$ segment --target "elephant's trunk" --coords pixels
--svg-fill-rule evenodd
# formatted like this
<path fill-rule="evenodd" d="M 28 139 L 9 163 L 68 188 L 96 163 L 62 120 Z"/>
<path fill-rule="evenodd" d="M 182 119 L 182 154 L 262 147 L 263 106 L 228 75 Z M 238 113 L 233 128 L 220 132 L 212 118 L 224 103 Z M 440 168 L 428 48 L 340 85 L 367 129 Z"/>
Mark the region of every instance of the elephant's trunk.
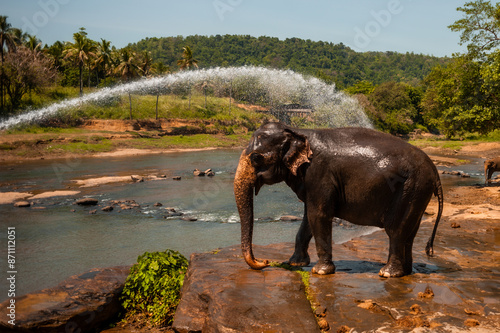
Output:
<path fill-rule="evenodd" d="M 242 252 L 246 262 L 252 269 L 262 269 L 270 265 L 267 260 L 261 261 L 255 259 L 252 249 L 253 225 L 254 221 L 253 202 L 254 189 L 257 178 L 255 170 L 250 161 L 250 157 L 244 150 L 240 158 L 234 181 L 234 193 L 237 206 L 240 217 L 241 227 L 241 242 Z"/>
<path fill-rule="evenodd" d="M 488 183 L 488 176 L 489 166 L 486 162 L 484 165 L 485 184 L 487 185 Z"/>

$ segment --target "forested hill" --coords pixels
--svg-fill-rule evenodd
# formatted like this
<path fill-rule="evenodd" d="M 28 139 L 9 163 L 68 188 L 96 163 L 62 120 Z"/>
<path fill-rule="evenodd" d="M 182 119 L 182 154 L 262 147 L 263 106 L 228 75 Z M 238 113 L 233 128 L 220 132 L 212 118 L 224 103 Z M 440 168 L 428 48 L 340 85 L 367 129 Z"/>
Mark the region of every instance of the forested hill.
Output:
<path fill-rule="evenodd" d="M 301 73 L 314 75 L 328 82 L 335 82 L 339 88 L 344 88 L 352 85 L 361 80 L 367 80 L 375 84 L 390 81 L 413 83 L 417 82 L 426 76 L 435 65 L 446 63 L 450 59 L 411 53 L 404 54 L 393 52 L 367 52 L 359 53 L 342 44 L 337 44 L 293 38 L 282 40 L 272 37 L 254 37 L 246 35 L 203 36 L 184 36 L 157 38 L 147 38 L 129 46 L 138 51 L 149 51 L 155 61 L 161 61 L 173 71 L 177 69 L 177 61 L 181 58 L 182 48 L 186 46 L 190 47 L 196 60 L 201 68 L 224 66 L 261 65 L 276 68 L 288 68 Z"/>

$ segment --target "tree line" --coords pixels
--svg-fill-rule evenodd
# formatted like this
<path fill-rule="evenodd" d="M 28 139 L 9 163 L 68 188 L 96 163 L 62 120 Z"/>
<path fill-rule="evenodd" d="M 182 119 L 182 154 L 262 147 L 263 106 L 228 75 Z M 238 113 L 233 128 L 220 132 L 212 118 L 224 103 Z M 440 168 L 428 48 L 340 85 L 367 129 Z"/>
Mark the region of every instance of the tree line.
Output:
<path fill-rule="evenodd" d="M 157 38 L 147 38 L 128 46 L 138 52 L 149 51 L 153 57 L 174 69 L 180 49 L 185 45 L 189 45 L 195 54 L 202 68 L 251 65 L 290 69 L 300 73 L 315 76 L 329 83 L 335 83 L 338 88 L 343 89 L 360 81 L 365 80 L 378 84 L 389 81 L 415 83 L 424 78 L 434 66 L 445 63 L 450 59 L 411 53 L 383 52 L 368 52 L 358 53 L 341 43 L 337 44 L 329 42 L 305 40 L 297 38 L 288 38 L 284 40 L 268 36 L 254 37 L 247 35 L 225 35 L 205 36 L 196 35 L 185 37 L 181 36 Z"/>
<path fill-rule="evenodd" d="M 500 52 L 498 48 L 500 32 L 500 4 L 493 5 L 490 1 L 476 0 L 456 9 L 463 13 L 463 18 L 448 26 L 451 30 L 461 33 L 461 44 L 467 44 L 468 53 L 441 58 L 412 53 L 380 52 L 356 52 L 345 45 L 292 38 L 281 40 L 277 38 L 230 35 L 147 38 L 119 50 L 103 39 L 99 42 L 91 40 L 83 27 L 73 35 L 73 41 L 42 46 L 38 39 L 10 26 L 5 16 L 0 16 L 1 69 L 0 74 L 1 109 L 3 116 L 18 109 L 22 96 L 40 91 L 49 85 L 80 87 L 80 94 L 85 86 L 106 86 L 144 76 L 163 74 L 181 69 L 251 65 L 290 69 L 300 73 L 317 77 L 356 97 L 377 128 L 395 134 L 406 134 L 417 128 L 443 133 L 449 137 L 470 132 L 487 133 L 500 127 L 500 110 L 497 103 L 500 93 Z"/>
<path fill-rule="evenodd" d="M 490 1 L 476 0 L 456 9 L 463 13 L 463 18 L 448 26 L 453 31 L 461 33 L 460 44 L 467 45 L 467 52 L 463 54 L 456 54 L 447 63 L 436 65 L 416 86 L 401 82 L 388 81 L 376 86 L 368 81 L 361 81 L 345 90 L 357 97 L 374 124 L 380 129 L 395 134 L 406 134 L 417 128 L 443 133 L 448 137 L 463 136 L 468 133 L 486 134 L 500 128 L 500 49 L 500 3 L 493 5 Z"/>
<path fill-rule="evenodd" d="M 89 38 L 84 27 L 72 35 L 74 40 L 63 43 L 59 41 L 50 46 L 46 45 L 42 47 L 42 42 L 34 36 L 23 33 L 21 29 L 15 28 L 10 25 L 6 16 L 0 16 L 0 53 L 1 57 L 0 72 L 0 116 L 6 116 L 17 111 L 24 96 L 33 92 L 38 93 L 48 86 L 64 86 L 79 87 L 80 96 L 83 92 L 83 87 L 98 87 L 112 85 L 121 81 L 128 81 L 140 77 L 169 73 L 169 67 L 158 61 L 154 62 L 149 52 L 136 52 L 128 47 L 120 49 L 111 46 L 111 42 L 103 39 L 98 42 Z M 191 54 L 188 46 L 187 53 Z"/>

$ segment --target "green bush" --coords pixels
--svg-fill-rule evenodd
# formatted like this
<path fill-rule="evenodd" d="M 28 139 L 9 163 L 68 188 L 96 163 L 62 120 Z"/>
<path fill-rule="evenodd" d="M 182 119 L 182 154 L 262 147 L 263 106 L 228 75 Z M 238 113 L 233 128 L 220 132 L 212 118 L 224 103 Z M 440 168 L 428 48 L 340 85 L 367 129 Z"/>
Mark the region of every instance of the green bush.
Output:
<path fill-rule="evenodd" d="M 169 325 L 172 321 L 175 310 L 180 300 L 180 293 L 184 278 L 188 265 L 188 260 L 178 252 L 167 249 L 165 252 L 147 252 L 138 257 L 138 262 L 133 266 L 125 284 L 122 296 L 122 302 L 123 306 L 126 311 L 126 320 L 134 316 L 144 316 L 144 321 L 154 326 Z"/>

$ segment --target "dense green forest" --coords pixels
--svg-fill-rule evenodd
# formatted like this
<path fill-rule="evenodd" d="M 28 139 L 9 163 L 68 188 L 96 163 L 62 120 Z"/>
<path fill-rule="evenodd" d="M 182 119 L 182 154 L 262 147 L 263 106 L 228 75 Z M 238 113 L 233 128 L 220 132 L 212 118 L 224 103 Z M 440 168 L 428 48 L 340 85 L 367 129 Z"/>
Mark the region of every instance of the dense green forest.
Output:
<path fill-rule="evenodd" d="M 130 48 L 138 52 L 149 51 L 153 59 L 158 60 L 169 66 L 171 70 L 177 69 L 177 61 L 184 46 L 189 45 L 201 68 L 252 65 L 291 69 L 297 72 L 315 76 L 329 83 L 335 82 L 338 88 L 342 89 L 351 86 L 360 81 L 365 80 L 378 84 L 389 81 L 403 82 L 415 84 L 421 80 L 437 65 L 443 65 L 449 62 L 450 58 L 441 58 L 419 54 L 409 53 L 404 54 L 395 52 L 370 52 L 358 53 L 341 43 L 340 44 L 291 38 L 284 40 L 272 37 L 261 36 L 257 38 L 247 35 L 228 35 L 204 36 L 197 35 L 184 37 L 147 38 L 136 43 L 128 44 Z"/>

